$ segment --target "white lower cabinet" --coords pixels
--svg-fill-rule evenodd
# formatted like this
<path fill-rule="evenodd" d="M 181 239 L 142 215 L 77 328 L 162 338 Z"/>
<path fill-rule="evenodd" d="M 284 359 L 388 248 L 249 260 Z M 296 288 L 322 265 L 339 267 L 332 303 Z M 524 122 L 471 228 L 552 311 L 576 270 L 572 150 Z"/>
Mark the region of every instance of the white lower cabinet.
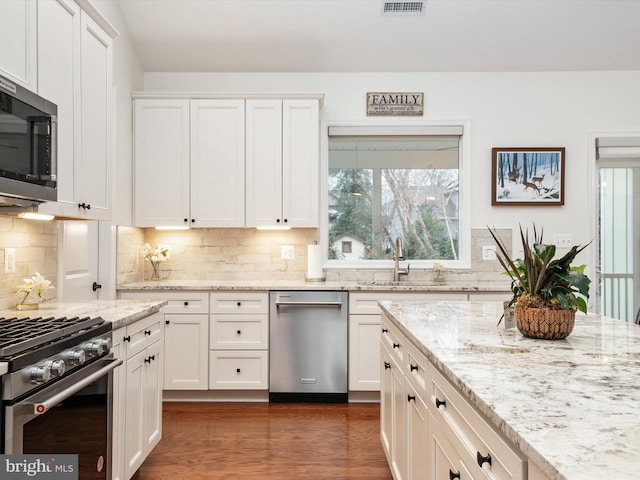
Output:
<path fill-rule="evenodd" d="M 380 350 L 381 362 L 381 440 L 394 480 L 417 479 L 433 480 L 456 479 L 527 480 L 527 459 L 517 448 L 509 443 L 462 395 L 428 360 L 418 347 L 412 344 L 392 322 L 383 313 L 381 325 Z"/>
<path fill-rule="evenodd" d="M 115 356 L 122 359 L 124 363 L 114 378 L 114 419 L 113 478 L 128 480 L 133 476 L 151 451 L 161 439 L 162 429 L 163 338 L 164 327 L 161 313 L 156 313 L 114 331 L 113 349 Z"/>
<path fill-rule="evenodd" d="M 209 390 L 268 390 L 269 359 L 268 350 L 268 292 L 239 292 L 211 292 L 209 352 Z"/>
<path fill-rule="evenodd" d="M 124 292 L 120 294 L 120 298 L 166 300 L 168 304 L 161 309 L 165 326 L 164 339 L 164 390 L 187 391 L 208 390 L 209 364 L 209 292 L 197 292 L 181 291 L 179 292 Z"/>

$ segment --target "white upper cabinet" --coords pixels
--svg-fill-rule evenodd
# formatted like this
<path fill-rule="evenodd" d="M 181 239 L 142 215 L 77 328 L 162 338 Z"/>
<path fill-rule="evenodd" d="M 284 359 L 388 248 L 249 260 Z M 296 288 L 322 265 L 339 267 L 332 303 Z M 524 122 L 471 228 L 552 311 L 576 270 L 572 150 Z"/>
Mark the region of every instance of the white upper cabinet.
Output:
<path fill-rule="evenodd" d="M 37 9 L 35 0 L 24 0 L 20 1 L 0 1 L 0 74 L 33 91 L 37 91 L 37 80 L 36 76 L 37 66 L 37 38 L 36 19 Z"/>
<path fill-rule="evenodd" d="M 244 185 L 245 172 L 244 100 L 201 99 L 191 101 L 191 218 L 192 226 L 201 227 L 244 227 L 245 202 Z"/>
<path fill-rule="evenodd" d="M 135 224 L 139 227 L 170 226 L 213 227 L 244 227 L 244 100 L 234 99 L 136 99 L 135 105 Z"/>
<path fill-rule="evenodd" d="M 319 183 L 319 101 L 314 99 L 286 99 L 284 100 L 247 100 L 247 115 L 246 132 L 247 140 L 246 163 L 247 172 L 246 223 L 247 227 L 267 226 L 318 227 Z"/>
<path fill-rule="evenodd" d="M 70 0 L 38 0 L 37 28 L 38 32 L 38 73 L 39 95 L 52 101 L 58 108 L 58 167 L 58 201 L 46 203 L 38 207 L 40 212 L 76 218 L 108 220 L 111 214 L 111 197 L 112 191 L 111 166 L 113 162 L 112 108 L 112 33 L 108 33 L 74 2 Z"/>
<path fill-rule="evenodd" d="M 138 98 L 135 102 L 134 117 L 134 131 L 135 143 L 134 147 L 135 177 L 134 183 L 135 223 L 137 227 L 178 226 L 188 224 L 189 215 L 189 100 L 177 99 L 155 100 Z"/>

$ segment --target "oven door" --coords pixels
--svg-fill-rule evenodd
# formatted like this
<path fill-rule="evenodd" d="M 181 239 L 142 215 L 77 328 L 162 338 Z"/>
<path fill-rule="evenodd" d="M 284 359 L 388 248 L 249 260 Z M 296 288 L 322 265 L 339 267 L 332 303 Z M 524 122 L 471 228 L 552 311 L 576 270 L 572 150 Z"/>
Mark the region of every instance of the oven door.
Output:
<path fill-rule="evenodd" d="M 111 354 L 79 370 L 31 396 L 5 407 L 5 454 L 78 454 L 79 479 L 90 480 L 96 479 L 105 480 L 109 477 L 112 433 L 111 428 L 113 401 L 112 385 L 113 369 L 122 364 L 122 360 L 114 359 Z"/>

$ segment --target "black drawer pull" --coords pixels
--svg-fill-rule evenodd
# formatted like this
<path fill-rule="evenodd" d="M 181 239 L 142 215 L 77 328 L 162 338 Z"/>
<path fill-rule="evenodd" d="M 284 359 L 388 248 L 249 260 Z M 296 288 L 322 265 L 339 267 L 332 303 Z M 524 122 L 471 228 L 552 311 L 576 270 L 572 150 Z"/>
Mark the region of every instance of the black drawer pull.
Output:
<path fill-rule="evenodd" d="M 144 333 L 146 335 L 151 335 L 152 331 L 151 333 L 151 330 L 145 330 Z"/>
<path fill-rule="evenodd" d="M 184 306 L 188 306 L 189 304 L 189 302 L 188 301 L 184 301 Z"/>
<path fill-rule="evenodd" d="M 236 370 L 237 373 L 240 373 L 241 371 L 240 367 L 239 369 L 238 367 Z"/>
<path fill-rule="evenodd" d="M 131 340 L 131 336 L 125 336 L 123 339 L 124 342 L 130 342 Z"/>
<path fill-rule="evenodd" d="M 414 365 L 410 363 L 410 369 L 411 373 L 413 371 L 417 371 L 419 369 L 418 365 Z"/>
<path fill-rule="evenodd" d="M 384 328 L 382 328 L 382 333 L 388 333 L 388 329 Z"/>
<path fill-rule="evenodd" d="M 416 397 L 412 395 L 408 395 L 407 398 L 408 402 L 415 401 Z"/>
<path fill-rule="evenodd" d="M 241 302 L 239 300 L 237 303 L 238 308 L 239 307 L 241 306 Z"/>
<path fill-rule="evenodd" d="M 398 349 L 400 346 L 400 344 L 398 343 L 393 343 L 393 347 L 394 349 Z"/>
<path fill-rule="evenodd" d="M 384 362 L 384 367 L 385 369 L 389 369 L 391 368 L 391 364 L 388 362 Z"/>
<path fill-rule="evenodd" d="M 170 324 L 170 321 L 169 320 L 165 320 L 165 324 L 168 325 Z"/>
<path fill-rule="evenodd" d="M 193 223 L 195 223 L 196 220 L 192 218 L 191 221 Z"/>
<path fill-rule="evenodd" d="M 454 473 L 450 468 L 449 470 L 449 479 L 452 480 L 461 479 L 460 472 L 456 472 Z"/>
<path fill-rule="evenodd" d="M 446 400 L 441 400 L 436 397 L 435 402 L 436 408 L 440 408 L 438 407 L 442 406 L 446 407 Z"/>
<path fill-rule="evenodd" d="M 237 335 L 241 335 L 241 330 L 237 330 Z"/>
<path fill-rule="evenodd" d="M 478 450 L 477 455 L 477 462 L 480 467 L 482 467 L 484 463 L 488 463 L 490 465 L 492 464 L 492 460 L 490 452 L 486 455 L 488 456 L 482 456 L 482 455 Z"/>
<path fill-rule="evenodd" d="M 144 363 L 151 363 L 151 357 L 148 357 L 144 359 Z"/>

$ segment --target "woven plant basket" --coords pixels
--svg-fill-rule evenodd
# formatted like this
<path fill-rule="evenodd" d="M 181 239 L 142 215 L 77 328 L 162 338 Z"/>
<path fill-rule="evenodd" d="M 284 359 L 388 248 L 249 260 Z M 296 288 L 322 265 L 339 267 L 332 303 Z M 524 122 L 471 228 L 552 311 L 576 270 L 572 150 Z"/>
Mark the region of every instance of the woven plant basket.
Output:
<path fill-rule="evenodd" d="M 536 308 L 524 307 L 516 305 L 514 309 L 514 314 L 518 330 L 526 337 L 551 340 L 558 340 L 566 338 L 573 331 L 576 310 L 563 310 L 543 308 Z"/>

